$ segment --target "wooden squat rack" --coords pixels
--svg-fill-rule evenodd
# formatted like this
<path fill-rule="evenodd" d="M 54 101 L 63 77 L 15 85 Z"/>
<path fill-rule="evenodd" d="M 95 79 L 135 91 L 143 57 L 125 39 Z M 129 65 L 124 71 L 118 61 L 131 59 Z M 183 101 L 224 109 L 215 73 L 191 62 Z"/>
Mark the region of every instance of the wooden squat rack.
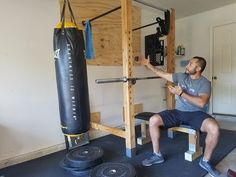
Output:
<path fill-rule="evenodd" d="M 125 82 L 123 85 L 123 94 L 124 116 L 125 130 L 117 128 L 110 127 L 99 123 L 91 122 L 91 128 L 98 130 L 105 131 L 112 134 L 120 137 L 125 138 L 126 148 L 126 157 L 133 157 L 136 153 L 135 127 L 134 110 L 134 91 L 133 84 L 129 82 Z M 133 76 L 133 62 L 132 39 L 132 9 L 131 11 L 132 5 L 132 0 L 121 0 L 121 9 L 122 31 L 122 47 L 123 69 L 123 77 L 132 78 Z M 174 60 L 175 48 L 175 12 L 173 8 L 171 11 L 170 24 L 170 28 L 169 33 L 167 37 L 167 72 L 174 72 L 175 64 Z M 168 109 L 174 107 L 174 96 L 167 91 L 167 105 Z"/>

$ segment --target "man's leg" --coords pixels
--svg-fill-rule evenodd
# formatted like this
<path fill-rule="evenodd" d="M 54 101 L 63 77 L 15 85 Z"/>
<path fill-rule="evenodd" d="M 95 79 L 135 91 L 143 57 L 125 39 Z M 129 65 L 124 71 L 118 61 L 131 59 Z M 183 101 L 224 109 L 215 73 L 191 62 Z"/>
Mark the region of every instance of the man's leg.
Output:
<path fill-rule="evenodd" d="M 219 136 L 219 126 L 216 120 L 211 118 L 208 118 L 204 120 L 201 127 L 201 131 L 207 133 L 205 141 L 205 150 L 204 154 L 203 159 L 208 160 L 210 160 L 213 152 L 218 142 Z"/>
<path fill-rule="evenodd" d="M 163 126 L 163 122 L 161 117 L 159 116 L 161 115 L 156 114 L 150 118 L 149 123 L 149 130 L 152 143 L 153 148 L 153 152 L 156 153 L 160 153 L 160 147 L 159 143 L 160 135 L 160 126 Z"/>
<path fill-rule="evenodd" d="M 211 158 L 213 152 L 218 142 L 219 136 L 219 126 L 216 120 L 211 118 L 208 118 L 204 120 L 201 127 L 201 131 L 205 132 L 207 133 L 205 141 L 205 149 L 203 158 L 200 160 L 199 165 L 208 172 L 211 176 L 216 177 L 220 176 L 220 172 L 213 167 L 210 163 L 209 161 Z"/>
<path fill-rule="evenodd" d="M 150 166 L 154 164 L 164 163 L 164 159 L 160 152 L 159 140 L 160 138 L 160 126 L 163 126 L 163 122 L 161 116 L 157 114 L 153 116 L 149 119 L 149 129 L 150 135 L 152 142 L 153 148 L 153 152 L 152 156 L 148 158 L 143 161 L 142 160 L 142 165 L 145 166 Z"/>

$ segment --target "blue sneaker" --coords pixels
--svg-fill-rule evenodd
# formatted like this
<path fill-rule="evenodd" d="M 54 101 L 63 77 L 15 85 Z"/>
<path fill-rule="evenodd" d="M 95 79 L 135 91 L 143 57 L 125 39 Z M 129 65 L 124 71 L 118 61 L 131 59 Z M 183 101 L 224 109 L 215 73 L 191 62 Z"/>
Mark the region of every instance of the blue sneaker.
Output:
<path fill-rule="evenodd" d="M 155 164 L 163 163 L 164 161 L 164 159 L 162 155 L 158 155 L 153 153 L 151 157 L 146 159 L 142 161 L 142 165 L 147 167 Z"/>
<path fill-rule="evenodd" d="M 205 170 L 211 175 L 209 176 L 215 177 L 219 177 L 220 176 L 220 172 L 216 169 L 207 161 L 203 161 L 203 158 L 201 158 L 199 162 L 200 167 L 201 167 Z"/>

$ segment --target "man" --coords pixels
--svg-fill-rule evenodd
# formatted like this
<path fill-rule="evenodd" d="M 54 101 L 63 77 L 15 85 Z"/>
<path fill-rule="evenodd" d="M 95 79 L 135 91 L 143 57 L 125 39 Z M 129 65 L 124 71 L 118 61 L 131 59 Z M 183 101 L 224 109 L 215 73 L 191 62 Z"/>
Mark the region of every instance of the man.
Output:
<path fill-rule="evenodd" d="M 163 126 L 167 128 L 178 126 L 181 124 L 189 125 L 194 128 L 203 132 L 206 132 L 207 134 L 205 141 L 205 149 L 203 157 L 200 160 L 199 165 L 204 169 L 209 172 L 210 175 L 214 177 L 219 175 L 219 173 L 209 162 L 211 158 L 213 152 L 218 142 L 219 134 L 219 126 L 217 122 L 213 117 L 206 113 L 206 106 L 209 101 L 211 93 L 211 85 L 210 81 L 205 78 L 202 74 L 206 66 L 206 60 L 201 57 L 196 56 L 191 59 L 186 67 L 185 73 L 168 73 L 160 69 L 155 68 L 150 64 L 149 59 L 145 59 L 144 57 L 139 57 L 140 63 L 145 66 L 151 70 L 157 75 L 162 78 L 166 79 L 168 81 L 173 82 L 176 86 L 168 86 L 168 88 L 171 93 L 176 95 L 176 105 L 175 109 L 171 110 L 166 110 L 152 116 L 149 121 L 149 129 L 152 142 L 153 149 L 153 153 L 151 157 L 145 160 L 141 163 L 145 166 L 150 166 L 154 164 L 163 163 L 164 159 L 160 151 L 159 139 L 160 137 L 160 127 Z"/>

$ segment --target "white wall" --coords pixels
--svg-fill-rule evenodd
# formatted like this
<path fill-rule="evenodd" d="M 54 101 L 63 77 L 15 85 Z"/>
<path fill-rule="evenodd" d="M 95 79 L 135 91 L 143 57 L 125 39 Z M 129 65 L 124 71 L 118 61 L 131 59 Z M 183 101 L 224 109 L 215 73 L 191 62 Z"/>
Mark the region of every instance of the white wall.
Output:
<path fill-rule="evenodd" d="M 27 157 L 27 153 L 32 155 L 36 152 L 52 147 L 63 144 L 64 140 L 60 127 L 60 123 L 55 75 L 52 43 L 53 35 L 53 29 L 59 19 L 59 0 L 20 0 L 10 0 L 6 1 L 1 1 L 0 12 L 0 19 L 1 23 L 0 34 L 0 79 L 1 83 L 0 92 L 0 168 L 15 162 L 8 162 L 19 157 L 18 162 Z M 114 67 L 88 66 L 88 70 L 89 88 L 91 111 L 100 111 L 102 115 L 102 123 L 117 126 L 122 125 L 122 107 L 123 103 L 122 84 L 120 83 L 100 85 L 95 84 L 95 79 L 101 78 L 122 77 L 122 67 Z M 161 87 L 164 83 L 160 80 L 149 80 L 147 81 L 139 81 L 135 86 L 135 103 L 144 103 L 144 111 L 160 111 L 165 107 L 164 96 L 164 91 Z M 142 67 L 135 67 L 135 76 L 151 76 L 154 74 Z"/>
<path fill-rule="evenodd" d="M 236 4 L 225 6 L 220 8 L 209 11 L 199 14 L 184 18 L 180 19 L 176 21 L 176 45 L 183 44 L 186 48 L 186 57 L 180 57 L 176 59 L 176 66 L 177 71 L 184 69 L 179 66 L 180 60 L 188 59 L 196 55 L 205 57 L 208 63 L 206 70 L 204 73 L 210 80 L 211 76 L 211 63 L 210 44 L 212 39 L 211 34 L 212 27 L 215 26 L 229 23 L 236 22 Z"/>
<path fill-rule="evenodd" d="M 52 44 L 53 30 L 59 16 L 59 2 L 56 0 L 20 0 L 10 0 L 8 1 L 1 1 L 0 12 L 0 19 L 1 23 L 0 34 L 0 79 L 1 83 L 0 92 L 0 160 L 9 158 L 52 146 L 63 141 L 63 137 L 61 133 L 59 119 L 57 98 L 54 69 L 54 64 Z"/>

